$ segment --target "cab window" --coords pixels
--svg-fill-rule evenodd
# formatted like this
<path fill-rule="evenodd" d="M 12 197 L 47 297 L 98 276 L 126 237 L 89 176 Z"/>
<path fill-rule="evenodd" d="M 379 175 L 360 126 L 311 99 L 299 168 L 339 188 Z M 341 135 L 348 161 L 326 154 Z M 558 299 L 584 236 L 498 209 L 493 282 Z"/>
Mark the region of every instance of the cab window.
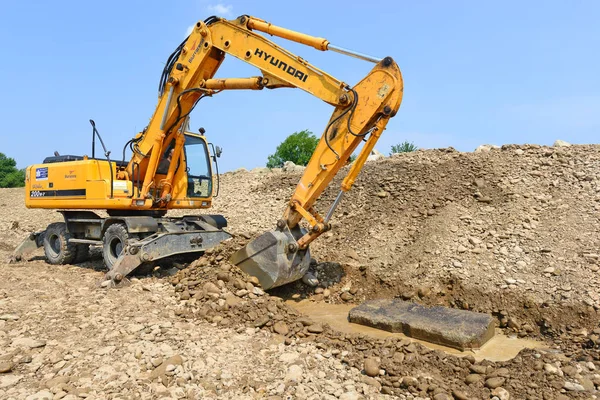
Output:
<path fill-rule="evenodd" d="M 185 134 L 185 141 L 184 150 L 187 169 L 186 168 L 188 184 L 187 193 L 188 197 L 193 197 L 208 198 L 212 193 L 212 178 L 209 154 L 205 141 L 197 137 Z"/>

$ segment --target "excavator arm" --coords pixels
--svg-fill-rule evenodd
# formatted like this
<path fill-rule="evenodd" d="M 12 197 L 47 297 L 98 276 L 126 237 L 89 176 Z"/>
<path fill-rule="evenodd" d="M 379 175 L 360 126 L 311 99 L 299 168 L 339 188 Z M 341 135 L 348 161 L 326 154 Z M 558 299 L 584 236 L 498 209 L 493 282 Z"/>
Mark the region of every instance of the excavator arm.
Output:
<path fill-rule="evenodd" d="M 334 110 L 317 147 L 282 217 L 277 223 L 277 229 L 260 236 L 232 256 L 232 261 L 251 275 L 257 276 L 265 289 L 281 285 L 301 278 L 308 268 L 310 258 L 308 247 L 313 240 L 331 228 L 329 221 L 344 192 L 349 191 L 371 151 L 391 118 L 395 115 L 401 103 L 403 87 L 401 73 L 396 63 L 389 56 L 381 60 L 334 46 L 325 39 L 311 36 L 275 26 L 265 21 L 244 15 L 231 21 L 213 17 L 198 22 L 189 36 L 175 51 L 167 61 L 160 83 L 158 105 L 145 131 L 132 140 L 134 153 L 128 167 L 120 173 L 122 179 L 132 176 L 136 167 L 144 177 L 141 197 L 148 200 L 148 207 L 165 206 L 170 201 L 174 175 L 177 162 L 171 162 L 166 178 L 162 180 L 160 197 L 154 199 L 150 194 L 153 185 L 160 156 L 170 142 L 175 141 L 173 159 L 177 160 L 181 157 L 184 140 L 182 125 L 196 104 L 203 98 L 228 90 L 260 90 L 264 88 L 300 88 L 333 106 Z M 351 87 L 255 32 L 262 32 L 306 45 L 322 51 L 331 50 L 377 63 L 357 85 Z M 315 203 L 363 140 L 365 143 L 342 183 L 340 193 L 323 218 L 315 209 Z M 214 79 L 214 76 L 227 53 L 258 68 L 263 74 L 259 77 Z M 300 226 L 302 219 L 308 223 L 308 230 Z"/>

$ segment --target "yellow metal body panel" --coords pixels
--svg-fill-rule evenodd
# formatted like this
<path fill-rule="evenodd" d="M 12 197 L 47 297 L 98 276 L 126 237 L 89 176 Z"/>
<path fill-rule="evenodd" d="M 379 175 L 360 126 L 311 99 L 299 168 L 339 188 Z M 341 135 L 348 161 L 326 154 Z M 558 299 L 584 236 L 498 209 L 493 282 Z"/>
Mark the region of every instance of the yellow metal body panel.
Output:
<path fill-rule="evenodd" d="M 96 209 L 135 210 L 152 209 L 157 210 L 210 208 L 212 200 L 212 192 L 204 197 L 191 197 L 187 196 L 189 182 L 187 177 L 185 157 L 182 157 L 180 166 L 176 169 L 171 201 L 162 208 L 153 207 L 152 201 L 139 197 L 140 192 L 131 180 L 116 180 L 117 170 L 116 163 L 112 160 L 110 166 L 107 160 L 88 159 L 84 156 L 84 160 L 37 164 L 26 167 L 26 192 L 25 203 L 27 208 L 67 209 Z M 158 193 L 163 189 L 165 175 L 156 174 L 151 191 Z M 205 138 L 198 135 L 193 136 L 207 143 Z M 111 167 L 112 169 L 112 185 L 113 189 L 111 198 Z"/>

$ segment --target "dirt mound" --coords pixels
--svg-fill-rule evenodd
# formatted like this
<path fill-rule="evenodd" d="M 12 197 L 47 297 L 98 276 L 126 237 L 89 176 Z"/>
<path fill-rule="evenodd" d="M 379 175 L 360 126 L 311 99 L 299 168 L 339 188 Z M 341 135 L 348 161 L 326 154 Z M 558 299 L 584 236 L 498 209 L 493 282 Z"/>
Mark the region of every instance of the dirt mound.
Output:
<path fill-rule="evenodd" d="M 534 145 L 507 145 L 500 149 L 477 153 L 459 153 L 450 148 L 407 153 L 367 164 L 353 188 L 344 198 L 333 219 L 334 229 L 324 235 L 312 245 L 312 255 L 319 260 L 342 264 L 348 277 L 339 288 L 351 285 L 358 290 L 357 300 L 383 295 L 410 298 L 426 298 L 425 302 L 444 304 L 503 315 L 505 324 L 512 315 L 539 332 L 539 324 L 554 326 L 558 335 L 573 323 L 589 330 L 597 325 L 596 311 L 600 305 L 600 257 L 597 250 L 600 246 L 600 146 L 545 147 Z M 216 210 L 227 216 L 233 232 L 251 236 L 273 227 L 299 178 L 300 173 L 241 172 L 224 174 L 222 181 L 222 197 L 215 200 Z M 323 213 L 336 197 L 341 176 L 321 198 L 318 207 Z"/>

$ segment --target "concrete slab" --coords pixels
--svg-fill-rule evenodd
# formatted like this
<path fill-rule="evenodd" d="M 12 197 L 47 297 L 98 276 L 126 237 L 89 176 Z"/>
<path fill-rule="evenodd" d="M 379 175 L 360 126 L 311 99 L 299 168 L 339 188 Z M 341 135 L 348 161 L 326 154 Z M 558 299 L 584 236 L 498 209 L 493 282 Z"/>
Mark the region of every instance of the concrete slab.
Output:
<path fill-rule="evenodd" d="M 349 322 L 364 325 L 392 332 L 398 332 L 410 337 L 462 350 L 479 348 L 494 336 L 494 324 L 492 316 L 486 314 L 437 306 L 433 307 L 426 307 L 418 304 L 395 299 L 390 300 L 374 300 L 368 301 L 350 310 L 349 315 Z"/>

